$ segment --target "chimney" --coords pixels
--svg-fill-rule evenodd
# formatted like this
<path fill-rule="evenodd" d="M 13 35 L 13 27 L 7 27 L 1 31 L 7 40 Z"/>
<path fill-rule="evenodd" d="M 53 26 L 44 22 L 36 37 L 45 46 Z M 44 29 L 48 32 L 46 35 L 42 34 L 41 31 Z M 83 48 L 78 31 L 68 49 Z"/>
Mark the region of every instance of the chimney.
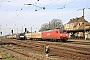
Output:
<path fill-rule="evenodd" d="M 82 16 L 81 19 L 84 20 L 84 16 Z"/>

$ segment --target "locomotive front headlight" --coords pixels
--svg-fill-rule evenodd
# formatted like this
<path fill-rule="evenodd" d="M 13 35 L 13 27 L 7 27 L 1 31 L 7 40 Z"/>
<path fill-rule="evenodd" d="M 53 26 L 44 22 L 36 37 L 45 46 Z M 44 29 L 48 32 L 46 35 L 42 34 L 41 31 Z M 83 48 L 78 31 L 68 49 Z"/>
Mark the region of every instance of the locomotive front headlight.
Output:
<path fill-rule="evenodd" d="M 62 34 L 59 35 L 62 36 Z"/>
<path fill-rule="evenodd" d="M 22 38 L 25 36 L 20 36 Z"/>

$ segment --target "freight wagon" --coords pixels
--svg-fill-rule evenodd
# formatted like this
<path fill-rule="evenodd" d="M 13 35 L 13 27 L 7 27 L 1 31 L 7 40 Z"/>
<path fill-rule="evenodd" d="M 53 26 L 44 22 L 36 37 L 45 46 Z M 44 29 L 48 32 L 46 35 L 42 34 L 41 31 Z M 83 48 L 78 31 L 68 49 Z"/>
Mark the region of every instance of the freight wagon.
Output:
<path fill-rule="evenodd" d="M 16 34 L 12 34 L 14 35 L 8 35 L 4 38 L 12 39 L 16 39 Z"/>
<path fill-rule="evenodd" d="M 40 32 L 33 32 L 31 33 L 26 33 L 25 35 L 27 40 L 28 39 L 41 39 L 42 37 L 42 33 Z"/>

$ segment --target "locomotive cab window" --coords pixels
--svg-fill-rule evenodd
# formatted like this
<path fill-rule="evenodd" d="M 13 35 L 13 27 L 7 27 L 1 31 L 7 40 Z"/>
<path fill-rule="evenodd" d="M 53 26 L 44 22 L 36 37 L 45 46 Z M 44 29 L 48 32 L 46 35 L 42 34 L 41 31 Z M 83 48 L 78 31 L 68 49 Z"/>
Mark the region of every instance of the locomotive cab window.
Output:
<path fill-rule="evenodd" d="M 60 29 L 60 33 L 63 33 L 63 29 Z"/>
<path fill-rule="evenodd" d="M 66 32 L 66 30 L 63 30 L 63 32 Z"/>
<path fill-rule="evenodd" d="M 22 33 L 20 35 L 24 36 L 26 34 Z"/>
<path fill-rule="evenodd" d="M 61 29 L 60 32 L 61 33 L 66 32 L 66 30 Z"/>

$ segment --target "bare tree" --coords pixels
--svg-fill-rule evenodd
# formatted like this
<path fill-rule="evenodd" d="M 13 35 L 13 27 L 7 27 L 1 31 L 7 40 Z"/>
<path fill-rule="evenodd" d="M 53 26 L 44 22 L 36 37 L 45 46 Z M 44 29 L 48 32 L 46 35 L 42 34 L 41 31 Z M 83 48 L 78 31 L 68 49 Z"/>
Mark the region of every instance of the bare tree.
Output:
<path fill-rule="evenodd" d="M 59 28 L 63 28 L 63 24 L 61 20 L 59 19 L 53 19 L 51 22 L 43 24 L 41 27 L 40 31 L 43 31 L 48 29 L 52 30 L 53 29 Z"/>
<path fill-rule="evenodd" d="M 61 20 L 59 19 L 54 19 L 52 20 L 50 25 L 51 29 L 62 28 L 63 28 L 63 24 Z"/>
<path fill-rule="evenodd" d="M 44 31 L 44 30 L 48 29 L 48 23 L 46 23 L 42 25 L 40 31 Z"/>

